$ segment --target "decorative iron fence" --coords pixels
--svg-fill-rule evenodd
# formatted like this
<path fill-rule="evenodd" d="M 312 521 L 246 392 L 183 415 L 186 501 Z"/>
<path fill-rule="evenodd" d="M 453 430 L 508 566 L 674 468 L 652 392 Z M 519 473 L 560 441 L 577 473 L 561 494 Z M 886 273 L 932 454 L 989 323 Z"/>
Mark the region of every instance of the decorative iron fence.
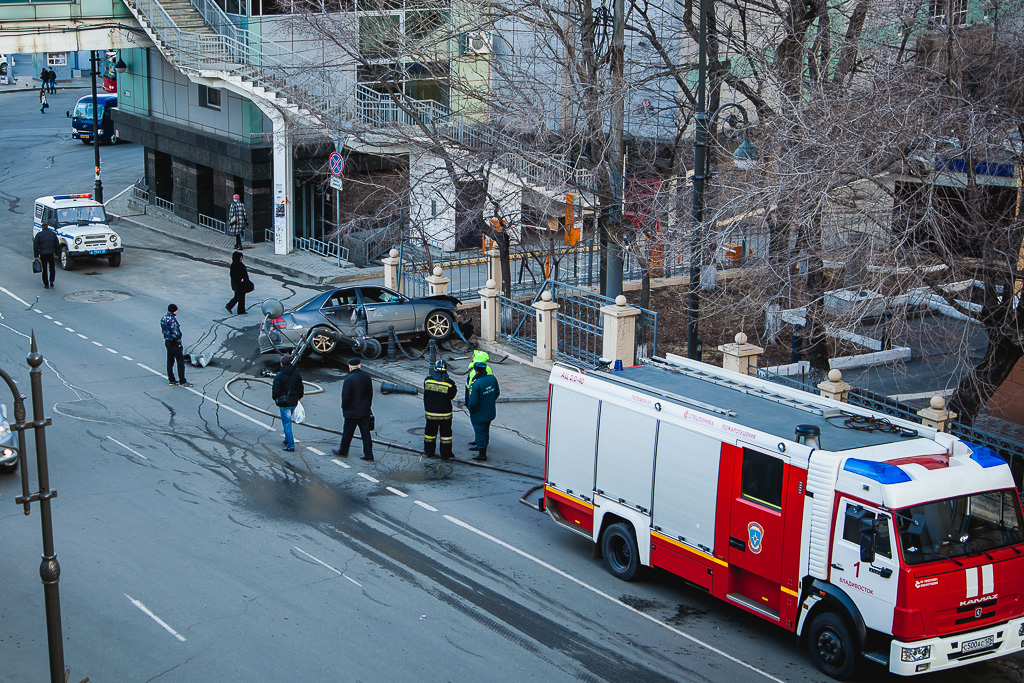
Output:
<path fill-rule="evenodd" d="M 500 338 L 505 342 L 532 357 L 537 352 L 535 322 L 536 311 L 530 305 L 500 295 L 496 298 L 499 309 L 499 324 Z"/>
<path fill-rule="evenodd" d="M 948 432 L 969 442 L 990 448 L 999 454 L 1010 466 L 1017 488 L 1021 489 L 1024 484 L 1024 444 L 1015 443 L 997 435 L 982 431 L 953 419 L 947 425 Z M 888 397 L 862 388 L 854 388 L 849 391 L 848 403 L 912 422 L 921 423 L 921 418 L 910 406 Z M 784 376 L 771 372 L 765 368 L 757 368 L 757 376 L 773 382 L 812 393 L 819 393 L 816 384 L 826 378 L 826 374 L 819 371 L 820 379 L 812 380 L 810 375 L 803 376 L 799 379 Z M 800 380 L 811 379 L 812 384 Z"/>
<path fill-rule="evenodd" d="M 226 233 L 226 222 L 201 214 L 198 214 L 199 222 L 199 226 L 215 230 L 222 233 Z"/>
<path fill-rule="evenodd" d="M 399 287 L 402 293 L 412 298 L 419 298 L 429 296 L 429 286 L 424 275 L 419 273 L 400 273 L 400 280 Z"/>

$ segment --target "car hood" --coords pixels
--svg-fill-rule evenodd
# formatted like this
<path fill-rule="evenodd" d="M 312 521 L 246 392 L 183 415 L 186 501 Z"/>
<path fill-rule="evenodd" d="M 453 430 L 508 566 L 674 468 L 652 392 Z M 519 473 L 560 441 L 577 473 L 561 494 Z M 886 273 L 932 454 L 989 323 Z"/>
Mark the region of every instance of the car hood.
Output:
<path fill-rule="evenodd" d="M 102 235 L 117 234 L 107 226 L 109 225 L 102 223 L 88 223 L 90 224 L 62 225 L 56 230 L 60 234 L 75 237 L 89 235 Z"/>
<path fill-rule="evenodd" d="M 458 306 L 461 302 L 461 300 L 453 296 L 449 295 L 431 295 L 433 296 L 422 297 L 422 300 L 441 300 L 449 302 L 454 306 Z"/>

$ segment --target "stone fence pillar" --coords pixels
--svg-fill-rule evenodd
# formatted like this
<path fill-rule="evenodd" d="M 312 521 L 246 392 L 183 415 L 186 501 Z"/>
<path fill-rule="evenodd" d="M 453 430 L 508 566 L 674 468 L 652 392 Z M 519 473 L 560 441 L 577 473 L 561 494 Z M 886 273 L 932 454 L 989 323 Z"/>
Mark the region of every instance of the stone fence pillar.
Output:
<path fill-rule="evenodd" d="M 501 291 L 503 283 L 501 267 L 500 252 L 497 248 L 486 251 L 486 255 L 488 259 L 488 266 L 487 277 L 494 282 L 494 289 Z"/>
<path fill-rule="evenodd" d="M 481 305 L 481 324 L 480 337 L 487 342 L 496 342 L 499 327 L 500 305 L 498 301 L 500 290 L 495 287 L 494 279 L 488 279 L 484 289 L 479 290 Z"/>
<path fill-rule="evenodd" d="M 759 356 L 764 352 L 763 348 L 747 343 L 747 336 L 741 332 L 735 335 L 735 342 L 731 344 L 720 345 L 717 349 L 723 353 L 722 368 L 746 375 L 755 375 Z"/>
<path fill-rule="evenodd" d="M 922 419 L 922 424 L 927 427 L 931 427 L 941 432 L 946 432 L 947 423 L 957 417 L 957 413 L 947 410 L 945 400 L 942 396 L 935 395 L 930 400 L 930 407 L 917 411 L 917 413 Z"/>
<path fill-rule="evenodd" d="M 439 266 L 435 266 L 431 275 L 427 276 L 425 279 L 427 283 L 430 296 L 441 295 L 447 295 L 450 279 L 443 276 L 443 269 Z"/>
<path fill-rule="evenodd" d="M 641 313 L 640 309 L 627 305 L 626 297 L 620 294 L 616 297 L 614 305 L 607 305 L 600 308 L 603 319 L 603 338 L 602 353 L 603 357 L 615 361 L 621 361 L 624 366 L 632 366 L 635 361 L 635 343 L 637 318 Z"/>
<path fill-rule="evenodd" d="M 828 379 L 818 384 L 820 396 L 834 400 L 844 402 L 848 402 L 849 393 L 852 387 L 850 384 L 842 380 L 842 374 L 840 370 L 836 369 L 831 369 L 828 374 Z"/>
<path fill-rule="evenodd" d="M 533 307 L 536 312 L 535 316 L 537 353 L 533 360 L 537 363 L 551 363 L 557 352 L 557 314 L 558 304 L 552 301 L 552 294 L 548 291 L 544 291 L 541 296 L 541 300 L 534 303 Z"/>
<path fill-rule="evenodd" d="M 382 259 L 384 267 L 384 286 L 397 291 L 399 290 L 399 271 L 402 261 L 399 257 L 399 252 L 395 249 L 391 249 L 388 256 Z"/>

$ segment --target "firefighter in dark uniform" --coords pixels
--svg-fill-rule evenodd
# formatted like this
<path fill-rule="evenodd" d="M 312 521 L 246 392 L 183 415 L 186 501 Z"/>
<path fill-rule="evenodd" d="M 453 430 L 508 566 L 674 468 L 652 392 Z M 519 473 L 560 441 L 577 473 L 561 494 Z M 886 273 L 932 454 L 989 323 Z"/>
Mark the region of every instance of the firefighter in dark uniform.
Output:
<path fill-rule="evenodd" d="M 447 372 L 447 365 L 444 360 L 438 360 L 431 373 L 424 381 L 424 407 L 426 422 L 424 438 L 424 452 L 427 458 L 436 458 L 435 449 L 438 432 L 440 432 L 440 459 L 453 459 L 452 434 L 452 426 L 453 414 L 452 401 L 458 392 L 457 386 L 450 378 Z"/>

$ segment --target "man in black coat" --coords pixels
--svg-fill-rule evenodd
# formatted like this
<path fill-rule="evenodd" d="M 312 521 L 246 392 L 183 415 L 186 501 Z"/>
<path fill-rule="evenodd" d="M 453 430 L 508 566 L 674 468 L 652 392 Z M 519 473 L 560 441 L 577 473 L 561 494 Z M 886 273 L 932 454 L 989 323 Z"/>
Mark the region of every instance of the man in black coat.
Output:
<path fill-rule="evenodd" d="M 339 449 L 332 449 L 332 453 L 340 457 L 347 457 L 350 444 L 357 425 L 359 429 L 363 447 L 363 454 L 360 460 L 373 461 L 371 430 L 373 386 L 370 376 L 361 369 L 360 359 L 353 358 L 348 361 L 349 373 L 342 386 L 342 409 L 344 421 L 343 432 Z"/>
<path fill-rule="evenodd" d="M 295 445 L 292 430 L 292 413 L 305 393 L 302 379 L 295 367 L 291 356 L 283 356 L 281 360 L 281 369 L 275 377 L 272 387 L 272 397 L 279 409 L 284 431 L 284 441 L 283 445 L 285 451 L 295 451 Z"/>
<path fill-rule="evenodd" d="M 54 231 L 50 229 L 47 223 L 43 222 L 39 233 L 35 235 L 33 242 L 34 258 L 40 259 L 42 267 L 42 277 L 44 288 L 53 288 L 55 279 L 55 256 L 60 250 L 60 240 Z"/>
<path fill-rule="evenodd" d="M 231 287 L 234 296 L 225 306 L 229 314 L 237 302 L 237 310 L 238 314 L 246 314 L 245 297 L 248 292 L 252 291 L 253 287 L 249 278 L 247 269 L 243 262 L 243 255 L 241 251 L 235 251 L 232 255 L 232 261 L 229 272 L 230 276 Z"/>

